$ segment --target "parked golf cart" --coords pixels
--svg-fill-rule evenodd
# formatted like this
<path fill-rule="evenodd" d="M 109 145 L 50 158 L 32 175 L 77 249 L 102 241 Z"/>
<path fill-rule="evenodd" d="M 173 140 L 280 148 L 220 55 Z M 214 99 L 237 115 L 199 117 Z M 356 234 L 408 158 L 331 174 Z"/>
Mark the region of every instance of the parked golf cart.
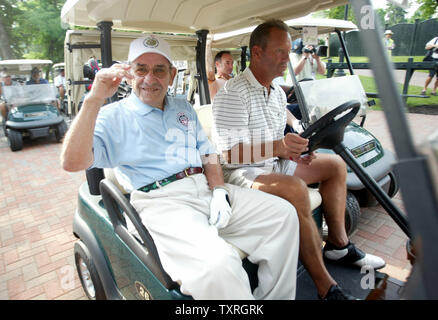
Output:
<path fill-rule="evenodd" d="M 57 107 L 58 103 L 57 94 L 57 90 L 53 84 L 35 84 L 31 85 L 20 85 L 4 86 L 2 89 L 8 110 L 7 118 L 3 128 L 8 139 L 8 143 L 12 151 L 17 151 L 22 149 L 23 145 L 23 138 L 29 137 L 31 140 L 42 137 L 46 137 L 54 133 L 57 141 L 60 142 L 67 130 L 67 126 Z M 42 67 L 51 64 L 51 60 L 18 60 L 8 61 L 0 61 L 1 65 L 7 68 L 8 72 L 18 75 L 30 75 L 30 71 L 34 67 Z"/>
<path fill-rule="evenodd" d="M 47 68 L 54 63 L 50 60 L 34 59 L 14 59 L 10 60 L 0 60 L 0 71 L 6 70 L 7 72 L 11 74 L 13 80 L 21 84 L 25 84 L 26 81 L 30 79 L 31 72 L 32 68 L 36 67 L 42 70 Z"/>
<path fill-rule="evenodd" d="M 123 194 L 110 177 L 110 171 L 95 170 L 87 172 L 87 181 L 80 187 L 78 206 L 74 219 L 73 232 L 79 239 L 75 246 L 75 259 L 83 287 L 89 298 L 105 299 L 186 299 L 191 298 L 181 294 L 178 283 L 174 283 L 163 269 L 152 238 L 136 212 L 129 203 L 129 195 Z M 206 6 L 205 1 L 175 1 L 174 5 L 152 1 L 120 1 L 75 0 L 66 2 L 61 15 L 63 22 L 90 27 L 98 25 L 102 34 L 101 56 L 104 68 L 111 64 L 111 26 L 135 30 L 188 33 L 198 29 L 197 60 L 197 75 L 201 105 L 207 104 L 208 91 L 205 68 L 200 57 L 205 51 L 206 28 L 212 33 L 225 32 L 256 24 L 270 18 L 290 19 L 314 11 L 345 4 L 348 1 L 261 1 L 253 0 L 249 6 L 241 6 L 236 2 L 223 6 L 221 1 L 210 1 Z M 360 102 L 350 101 L 341 105 L 305 129 L 315 146 L 323 146 L 328 128 L 336 143 L 342 142 L 343 128 L 359 110 Z M 432 209 L 437 212 L 436 195 L 423 189 L 426 202 L 421 204 L 425 211 L 420 214 L 425 221 L 414 223 L 412 231 L 423 239 L 420 249 L 425 246 L 424 242 L 437 237 L 438 227 Z M 363 275 L 359 270 L 328 265 L 328 270 L 340 285 L 351 290 L 352 294 L 364 298 L 369 295 L 371 289 L 363 289 L 359 284 Z M 301 269 L 298 274 L 297 299 L 316 299 L 316 291 L 306 271 Z M 368 39 L 379 56 L 377 60 L 382 60 L 387 74 L 383 78 L 392 76 L 377 30 L 370 29 L 365 32 L 376 39 Z M 420 267 L 416 284 L 433 288 L 422 277 L 424 262 L 435 262 L 437 254 L 430 256 L 438 250 L 426 244 L 427 254 L 416 256 Z M 384 99 L 393 109 L 395 115 L 403 114 L 401 105 L 391 104 L 399 98 L 393 85 L 391 94 L 383 94 Z M 402 191 L 406 190 L 408 198 L 412 202 L 414 193 L 410 189 L 408 171 L 403 168 L 400 173 Z M 376 271 L 375 286 L 385 284 L 399 293 L 400 285 L 383 279 L 387 276 Z M 242 262 L 249 275 L 252 287 L 257 284 L 256 267 L 246 259 Z M 128 218 L 135 226 L 141 238 L 135 237 L 127 231 L 126 224 Z M 384 92 L 384 86 L 388 83 L 393 84 L 390 77 L 388 82 L 378 81 L 379 92 Z M 348 117 L 342 116 L 342 122 L 332 121 L 341 111 L 347 112 Z M 418 177 L 424 178 L 426 172 L 420 162 Z M 408 208 L 410 217 L 416 215 L 416 208 L 412 206 Z M 431 271 L 436 264 L 426 265 L 426 271 Z M 435 282 L 432 273 L 427 273 L 431 283 Z M 427 291 L 425 297 L 436 297 L 436 288 L 435 295 Z M 151 11 L 145 20 L 144 10 Z M 361 1 L 363 5 L 370 5 L 368 1 Z M 404 153 L 399 156 L 417 155 Z M 409 135 L 409 129 L 402 136 Z M 359 16 L 361 10 L 356 8 Z"/>

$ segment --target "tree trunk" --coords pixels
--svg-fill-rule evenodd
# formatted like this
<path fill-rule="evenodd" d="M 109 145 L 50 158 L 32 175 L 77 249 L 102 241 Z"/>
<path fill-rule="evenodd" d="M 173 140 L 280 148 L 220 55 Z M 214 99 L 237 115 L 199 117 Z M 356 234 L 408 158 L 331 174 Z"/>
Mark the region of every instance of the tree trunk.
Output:
<path fill-rule="evenodd" d="M 0 16 L 0 44 L 1 42 L 0 49 L 0 56 L 2 60 L 13 59 L 14 55 L 11 49 L 10 45 L 9 36 L 6 31 L 4 27 L 3 22 Z"/>

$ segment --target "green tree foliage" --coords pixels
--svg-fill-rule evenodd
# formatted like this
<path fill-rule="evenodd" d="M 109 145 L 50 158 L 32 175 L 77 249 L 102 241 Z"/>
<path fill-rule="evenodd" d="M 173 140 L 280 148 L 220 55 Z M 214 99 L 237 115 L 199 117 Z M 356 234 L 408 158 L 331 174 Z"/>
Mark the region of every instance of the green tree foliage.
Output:
<path fill-rule="evenodd" d="M 438 7 L 438 0 L 410 0 L 410 6 L 415 2 L 420 6 L 408 20 L 406 17 L 407 11 L 388 1 L 386 2 L 387 6 L 386 8 L 379 8 L 375 9 L 377 17 L 381 26 L 389 25 L 391 26 L 400 23 L 414 23 L 416 19 L 426 20 L 437 17 Z M 344 10 L 345 6 L 339 6 L 339 7 L 328 9 L 314 13 L 312 16 L 316 18 L 325 18 L 344 19 Z M 357 24 L 351 8 L 348 13 L 348 20 L 352 21 Z"/>
<path fill-rule="evenodd" d="M 340 6 L 333 8 L 314 13 L 312 16 L 316 18 L 327 18 L 344 20 L 345 14 L 345 6 Z M 354 15 L 352 8 L 351 10 L 351 5 L 348 6 L 348 11 L 347 20 L 351 21 L 356 24 L 356 19 Z"/>
<path fill-rule="evenodd" d="M 435 0 L 416 0 L 417 3 L 421 5 L 419 7 L 414 14 L 408 21 L 412 23 L 415 22 L 415 19 L 426 20 L 433 18 L 436 14 L 438 10 L 438 2 Z"/>
<path fill-rule="evenodd" d="M 60 12 L 66 0 L 0 0 L 0 37 L 2 36 L 1 27 L 3 26 L 5 31 L 4 35 L 7 42 L 2 41 L 2 46 L 8 46 L 12 52 L 12 56 L 3 53 L 4 49 L 0 51 L 0 55 L 1 59 L 22 58 L 51 59 L 54 63 L 63 61 L 64 53 L 64 40 L 66 30 L 61 27 L 60 16 Z"/>
<path fill-rule="evenodd" d="M 24 56 L 26 58 L 49 59 L 55 62 L 63 61 L 64 53 L 64 47 L 65 30 L 61 27 L 60 12 L 65 1 L 63 0 L 28 0 L 22 2 L 20 6 L 21 14 L 18 19 L 21 30 L 24 37 L 22 40 L 26 40 L 28 46 Z"/>
<path fill-rule="evenodd" d="M 10 59 L 21 56 L 21 49 L 18 45 L 18 33 L 15 33 L 14 30 L 16 28 L 16 24 L 14 20 L 19 12 L 17 5 L 17 1 L 7 0 L 0 0 L 0 59 Z"/>
<path fill-rule="evenodd" d="M 379 23 L 382 28 L 385 26 L 385 17 L 386 13 L 385 9 L 381 8 L 377 8 L 376 10 L 375 8 L 375 14 L 376 12 L 377 19 Z"/>
<path fill-rule="evenodd" d="M 406 17 L 407 11 L 402 8 L 390 2 L 388 2 L 386 10 L 386 24 L 390 25 L 391 26 L 401 23 L 406 23 L 407 21 Z"/>

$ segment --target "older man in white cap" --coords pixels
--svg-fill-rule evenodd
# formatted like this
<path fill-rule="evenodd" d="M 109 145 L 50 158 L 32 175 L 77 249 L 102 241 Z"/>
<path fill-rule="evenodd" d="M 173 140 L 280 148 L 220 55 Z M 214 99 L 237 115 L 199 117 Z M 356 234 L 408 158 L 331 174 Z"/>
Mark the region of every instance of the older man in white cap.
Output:
<path fill-rule="evenodd" d="M 118 64 L 98 72 L 92 88 L 66 136 L 61 156 L 62 165 L 66 171 L 84 170 L 91 167 L 114 168 L 115 174 L 122 186 L 131 193 L 131 202 L 154 239 L 163 267 L 172 279 L 181 284 L 181 292 L 199 299 L 293 299 L 295 295 L 299 229 L 295 208 L 283 199 L 258 191 L 225 184 L 216 151 L 210 143 L 202 129 L 193 108 L 183 99 L 172 98 L 166 95 L 167 88 L 172 83 L 176 70 L 172 65 L 170 48 L 167 42 L 154 34 L 134 40 L 130 46 L 128 64 Z M 252 292 L 238 252 L 230 243 L 247 254 L 250 261 L 259 265 L 258 272 L 259 283 L 257 288 Z M 132 83 L 133 93 L 130 97 L 101 108 L 107 98 L 113 96 L 123 78 Z"/>

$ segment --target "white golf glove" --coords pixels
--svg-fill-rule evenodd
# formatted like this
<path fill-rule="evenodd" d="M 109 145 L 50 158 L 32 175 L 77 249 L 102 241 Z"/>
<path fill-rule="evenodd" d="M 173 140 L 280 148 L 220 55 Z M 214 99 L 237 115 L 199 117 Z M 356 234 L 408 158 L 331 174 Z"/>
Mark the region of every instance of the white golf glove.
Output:
<path fill-rule="evenodd" d="M 218 229 L 224 228 L 228 223 L 230 219 L 232 210 L 231 211 L 230 202 L 227 190 L 223 188 L 215 188 L 213 191 L 212 197 L 210 205 L 210 214 L 209 223 L 214 226 Z"/>

